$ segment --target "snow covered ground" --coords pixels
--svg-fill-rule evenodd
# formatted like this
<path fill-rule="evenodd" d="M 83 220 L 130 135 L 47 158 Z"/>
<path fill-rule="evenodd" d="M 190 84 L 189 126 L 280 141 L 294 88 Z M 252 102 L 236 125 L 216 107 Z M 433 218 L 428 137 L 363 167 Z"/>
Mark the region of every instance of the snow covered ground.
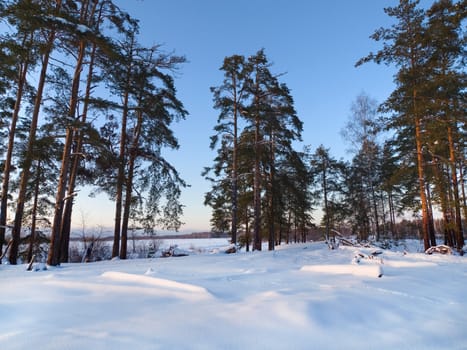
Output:
<path fill-rule="evenodd" d="M 348 247 L 330 250 L 322 242 L 279 247 L 275 252 L 224 254 L 213 246 L 190 256 L 63 265 L 42 270 L 27 272 L 24 265 L 14 266 L 0 265 L 0 346 L 1 350 L 20 349 L 252 349 L 467 349 L 467 257 L 424 254 L 413 251 L 408 253 L 388 251 L 369 259 L 373 250 Z"/>

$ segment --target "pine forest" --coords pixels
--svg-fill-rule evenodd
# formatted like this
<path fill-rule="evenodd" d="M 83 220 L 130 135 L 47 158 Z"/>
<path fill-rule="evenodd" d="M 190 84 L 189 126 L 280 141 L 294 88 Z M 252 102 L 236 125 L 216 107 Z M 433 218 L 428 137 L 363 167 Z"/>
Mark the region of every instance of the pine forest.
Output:
<path fill-rule="evenodd" d="M 441 242 L 462 255 L 467 222 L 466 161 L 467 124 L 466 25 L 467 4 L 465 0 L 436 0 L 427 8 L 422 8 L 417 0 L 400 0 L 383 11 L 394 23 L 368 34 L 378 49 L 352 63 L 356 68 L 372 64 L 382 70 L 393 67 L 395 88 L 385 101 L 376 101 L 369 91 L 354 97 L 346 125 L 336 125 L 348 149 L 349 159 L 337 159 L 328 144 L 312 148 L 302 134 L 312 116 L 299 115 L 295 107 L 293 92 L 287 84 L 287 73 L 277 70 L 266 46 L 246 55 L 233 52 L 211 69 L 220 71 L 222 78 L 208 86 L 217 118 L 205 132 L 215 156 L 211 164 L 201 164 L 202 175 L 211 186 L 199 205 L 213 209 L 210 224 L 213 232 L 228 234 L 233 246 L 260 251 L 264 241 L 270 251 L 280 244 L 307 241 L 313 231 L 332 245 L 336 236 L 355 237 L 358 242 L 381 242 L 411 237 L 422 240 L 425 251 Z M 53 267 L 69 261 L 74 198 L 82 187 L 90 188 L 93 193 L 107 195 L 114 205 L 113 239 L 109 258 L 127 259 L 130 222 L 137 222 L 147 235 L 154 235 L 157 229 L 178 230 L 184 221 L 181 194 L 189 184 L 165 155 L 166 148 L 175 151 L 180 147 L 174 126 L 192 117 L 177 93 L 177 78 L 191 58 L 176 54 L 160 44 L 145 47 L 140 40 L 141 27 L 138 20 L 110 0 L 5 0 L 0 3 L 0 165 L 1 172 L 0 255 L 13 265 L 34 260 L 39 242 L 47 242 L 46 263 Z"/>

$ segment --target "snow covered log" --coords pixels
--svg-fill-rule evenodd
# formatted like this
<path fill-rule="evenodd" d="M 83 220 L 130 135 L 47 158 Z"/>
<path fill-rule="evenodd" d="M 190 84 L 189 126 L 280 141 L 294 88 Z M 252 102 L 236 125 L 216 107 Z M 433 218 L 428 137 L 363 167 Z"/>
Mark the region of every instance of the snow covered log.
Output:
<path fill-rule="evenodd" d="M 188 252 L 183 250 L 179 249 L 177 245 L 173 245 L 175 246 L 171 246 L 167 249 L 163 251 L 162 252 L 161 257 L 177 257 L 188 256 L 189 254 Z"/>
<path fill-rule="evenodd" d="M 237 247 L 234 245 L 232 245 L 228 247 L 225 251 L 226 254 L 232 254 L 237 252 Z"/>
<path fill-rule="evenodd" d="M 452 248 L 448 246 L 444 245 L 438 245 L 428 248 L 425 252 L 425 254 L 429 254 L 430 255 L 434 253 L 445 254 L 449 254 L 449 255 L 453 254 Z"/>

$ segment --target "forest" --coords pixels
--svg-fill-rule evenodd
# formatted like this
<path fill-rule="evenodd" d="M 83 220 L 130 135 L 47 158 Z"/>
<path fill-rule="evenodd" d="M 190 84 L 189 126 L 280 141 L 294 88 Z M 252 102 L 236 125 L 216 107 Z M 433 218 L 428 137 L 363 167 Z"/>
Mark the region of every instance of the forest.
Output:
<path fill-rule="evenodd" d="M 467 218 L 467 200 L 465 188 L 466 157 L 466 1 L 437 0 L 428 8 L 421 8 L 418 0 L 400 0 L 397 5 L 383 10 L 395 21 L 391 27 L 376 29 L 371 37 L 381 48 L 358 60 L 355 65 L 374 63 L 396 67 L 395 89 L 381 105 L 365 92 L 357 96 L 351 107 L 351 117 L 341 131 L 351 148 L 352 160 L 336 159 L 325 145 L 312 149 L 302 140 L 303 122 L 295 109 L 292 93 L 285 82 L 286 76 L 276 72 L 263 48 L 249 56 L 233 54 L 220 63 L 224 81 L 212 83 L 213 108 L 219 113 L 211 138 L 211 148 L 217 152 L 213 164 L 203 169 L 203 175 L 212 185 L 203 203 L 212 208 L 212 231 L 230 233 L 232 242 L 258 251 L 266 240 L 270 250 L 282 242 L 305 239 L 312 226 L 318 226 L 329 241 L 336 231 L 352 234 L 360 241 L 402 238 L 410 231 L 422 238 L 425 250 L 437 244 L 437 238 L 461 253 L 464 246 L 464 229 Z M 112 257 L 127 258 L 129 221 L 136 221 L 149 235 L 157 227 L 177 230 L 182 223 L 183 209 L 179 196 L 187 184 L 163 154 L 164 149 L 177 149 L 179 145 L 172 125 L 188 117 L 188 112 L 176 92 L 176 74 L 187 61 L 185 57 L 165 52 L 158 44 L 146 48 L 138 39 L 140 23 L 110 0 L 8 0 L 0 3 L 0 22 L 6 30 L 0 33 L 0 174 L 2 182 L 0 216 L 0 256 L 7 255 L 10 264 L 33 259 L 38 227 L 50 226 L 47 264 L 53 266 L 68 262 L 74 198 L 81 187 L 91 187 L 94 193 L 105 193 L 115 204 Z M 313 213 L 319 209 L 323 213 L 321 223 L 314 223 Z M 416 216 L 407 220 L 407 212 Z"/>

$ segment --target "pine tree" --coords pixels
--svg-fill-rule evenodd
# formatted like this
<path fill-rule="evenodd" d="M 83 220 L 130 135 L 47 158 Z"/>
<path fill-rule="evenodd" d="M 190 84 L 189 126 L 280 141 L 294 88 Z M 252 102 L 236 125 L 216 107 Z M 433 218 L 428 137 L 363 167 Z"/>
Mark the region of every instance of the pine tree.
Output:
<path fill-rule="evenodd" d="M 333 239 L 331 237 L 331 230 L 335 228 L 335 218 L 337 214 L 335 211 L 337 203 L 342 202 L 342 193 L 341 193 L 343 178 L 343 163 L 337 160 L 330 155 L 330 150 L 321 145 L 320 145 L 310 157 L 311 174 L 313 178 L 313 185 L 314 191 L 313 196 L 317 202 L 323 204 L 323 218 L 325 229 L 325 238 L 327 242 L 333 243 Z"/>
<path fill-rule="evenodd" d="M 398 152 L 393 149 L 391 140 L 387 140 L 384 144 L 382 150 L 382 160 L 380 165 L 381 179 L 380 187 L 386 196 L 386 205 L 389 216 L 389 228 L 387 228 L 393 238 L 397 240 L 398 236 L 396 228 L 396 218 L 399 212 L 400 205 L 399 201 L 402 193 L 406 191 L 401 190 L 402 185 L 399 181 L 398 177 L 403 168 L 402 164 L 399 161 Z"/>
<path fill-rule="evenodd" d="M 465 108 L 462 108 L 462 101 L 465 97 L 466 75 L 463 69 L 465 56 L 465 33 L 462 29 L 462 24 L 466 17 L 465 2 L 454 3 L 450 0 L 443 0 L 434 2 L 427 12 L 426 44 L 430 50 L 430 57 L 427 63 L 428 70 L 430 77 L 428 84 L 427 102 L 430 108 L 430 115 L 434 118 L 430 122 L 433 126 L 433 132 L 444 130 L 444 135 L 434 135 L 435 140 L 429 148 L 435 162 L 446 159 L 449 167 L 450 179 L 446 179 L 453 196 L 452 204 L 453 210 L 453 226 L 455 239 L 452 245 L 456 247 L 461 251 L 464 244 L 458 176 L 459 177 L 458 165 L 460 156 L 464 147 L 459 128 L 459 121 L 465 118 Z M 445 143 L 447 151 L 446 157 L 432 151 L 434 146 L 439 149 L 442 143 Z"/>
<path fill-rule="evenodd" d="M 24 58 L 25 51 L 21 47 L 28 47 L 28 34 L 24 35 L 20 46 L 8 36 L 2 37 L 0 51 L 0 59 L 2 62 L 1 69 L 0 94 L 1 98 L 0 102 L 1 106 L 0 124 L 2 140 L 8 139 L 7 145 L 0 144 L 2 154 L 4 146 L 6 149 L 5 161 L 3 163 L 3 170 L 1 195 L 0 214 L 0 257 L 3 252 L 3 246 L 5 239 L 5 231 L 7 220 L 8 203 L 10 182 L 10 174 L 12 171 L 13 152 L 16 130 L 23 93 L 26 83 L 26 74 L 28 70 L 29 60 L 27 56 Z M 7 92 L 12 90 L 11 81 L 17 81 L 16 98 L 14 102 L 13 110 L 11 110 L 11 98 Z M 19 57 L 24 57 L 19 63 L 18 72 L 11 68 L 15 66 L 15 61 Z M 9 124 L 8 120 L 11 115 Z M 4 17 L 2 13 L 0 17 Z"/>
<path fill-rule="evenodd" d="M 20 239 L 21 230 L 25 201 L 25 197 L 29 178 L 38 121 L 41 105 L 47 70 L 56 35 L 56 29 L 60 24 L 56 19 L 61 10 L 62 1 L 58 0 L 51 7 L 47 6 L 41 7 L 40 3 L 36 7 L 26 8 L 30 11 L 26 12 L 35 20 L 44 21 L 43 25 L 47 29 L 45 42 L 40 44 L 42 48 L 41 65 L 41 69 L 39 74 L 37 90 L 32 114 L 26 155 L 21 174 L 21 179 L 16 207 L 14 225 L 12 231 L 12 242 L 9 255 L 9 261 L 12 265 L 17 263 L 18 248 Z"/>
<path fill-rule="evenodd" d="M 138 70 L 138 80 L 135 87 L 138 92 L 136 99 L 138 108 L 136 112 L 136 121 L 132 131 L 132 138 L 129 150 L 125 202 L 122 225 L 122 236 L 126 234 L 135 184 L 134 175 L 138 160 L 150 162 L 151 166 L 148 168 L 150 176 L 146 176 L 143 180 L 143 184 L 150 183 L 149 202 L 153 208 L 159 202 L 160 192 L 165 193 L 167 201 L 160 223 L 164 223 L 164 227 L 177 230 L 180 226 L 179 217 L 182 212 L 181 207 L 178 203 L 179 185 L 186 186 L 180 178 L 177 172 L 161 155 L 161 147 L 178 148 L 178 143 L 170 128 L 171 124 L 175 121 L 186 116 L 183 106 L 176 96 L 173 78 L 168 74 L 162 71 L 174 69 L 186 60 L 182 57 L 162 54 L 157 47 L 152 47 L 141 55 L 143 65 Z M 126 258 L 126 253 L 121 251 L 120 258 Z M 153 216 L 158 213 L 156 211 L 152 211 Z"/>
<path fill-rule="evenodd" d="M 307 230 L 311 225 L 312 218 L 311 214 L 314 202 L 313 194 L 311 188 L 313 179 L 312 174 L 312 170 L 306 161 L 309 157 L 309 152 L 306 147 L 302 152 L 292 151 L 285 157 L 278 162 L 278 166 L 276 180 L 278 184 L 274 186 L 277 198 L 276 205 L 275 218 L 280 227 L 279 232 L 280 236 L 277 243 L 281 242 L 283 235 L 283 230 L 286 230 L 285 236 L 287 244 L 290 240 L 290 234 L 292 230 L 296 233 L 300 232 L 301 241 L 305 243 Z"/>
<path fill-rule="evenodd" d="M 72 52 L 75 59 L 67 110 L 64 114 L 65 126 L 65 138 L 57 190 L 48 261 L 51 266 L 67 260 L 67 256 L 71 222 L 72 204 L 78 164 L 81 153 L 79 149 L 86 120 L 86 113 L 78 114 L 78 103 L 81 92 L 81 76 L 86 63 L 85 59 L 90 57 L 90 53 L 94 51 L 97 46 L 104 50 L 109 50 L 112 46 L 109 40 L 102 35 L 99 29 L 99 25 L 102 20 L 102 11 L 104 6 L 114 8 L 111 2 L 103 1 L 83 1 L 78 5 L 70 3 L 65 4 L 62 22 L 63 26 L 60 38 L 60 43 L 65 52 Z M 92 77 L 92 70 L 87 85 Z M 91 45 L 94 50 L 88 50 Z M 108 16 L 114 21 L 113 17 Z"/>
<path fill-rule="evenodd" d="M 77 43 L 76 61 L 74 67 L 74 72 L 71 84 L 71 89 L 69 105 L 69 110 L 65 117 L 67 120 L 66 133 L 57 190 L 55 207 L 51 237 L 51 241 L 47 263 L 50 265 L 56 265 L 60 263 L 61 259 L 60 255 L 62 235 L 61 234 L 63 222 L 63 211 L 66 201 L 72 199 L 72 197 L 65 197 L 67 184 L 69 179 L 69 169 L 71 158 L 72 145 L 74 136 L 77 131 L 76 125 L 76 111 L 78 103 L 81 75 L 84 63 L 84 59 L 87 54 L 86 50 L 88 42 L 86 38 L 80 37 Z M 83 1 L 79 13 L 79 19 L 77 24 L 81 25 L 85 25 L 89 23 L 89 17 L 93 16 L 89 14 L 88 1 Z M 92 7 L 91 12 L 95 11 L 95 7 Z"/>
<path fill-rule="evenodd" d="M 102 71 L 99 66 L 107 65 L 114 60 L 113 47 L 112 40 L 104 36 L 102 29 L 103 25 L 116 29 L 116 34 L 120 34 L 126 30 L 121 26 L 126 22 L 127 13 L 120 11 L 111 1 L 94 1 L 92 4 L 88 2 L 81 12 L 81 17 L 89 29 L 86 35 L 86 46 L 90 48 L 86 54 L 87 58 L 87 73 L 82 100 L 82 108 L 76 121 L 77 127 L 73 134 L 71 164 L 67 183 L 66 196 L 69 200 L 65 201 L 62 221 L 60 229 L 60 262 L 67 262 L 71 229 L 71 222 L 73 206 L 74 202 L 72 198 L 76 194 L 75 190 L 79 174 L 82 170 L 82 159 L 87 156 L 83 152 L 87 142 L 92 139 L 98 139 L 97 132 L 88 121 L 88 115 L 94 106 L 91 100 L 93 86 L 101 80 L 98 76 L 98 70 Z"/>
<path fill-rule="evenodd" d="M 427 11 L 418 8 L 419 1 L 400 0 L 399 6 L 385 9 L 388 15 L 399 21 L 390 28 L 377 30 L 371 38 L 384 43 L 384 48 L 375 54 L 371 54 L 357 63 L 357 65 L 368 61 L 383 62 L 396 65 L 398 69 L 396 76 L 397 88 L 384 105 L 384 110 L 395 112 L 395 117 L 387 124 L 398 133 L 395 138 L 401 145 L 411 141 L 415 147 L 398 146 L 405 147 L 408 153 L 415 155 L 414 161 L 417 170 L 419 193 L 422 215 L 422 225 L 425 249 L 436 244 L 432 214 L 432 203 L 438 197 L 443 210 L 446 214 L 452 204 L 453 214 L 445 215 L 445 222 L 452 221 L 448 216 L 452 216 L 455 229 L 455 246 L 460 250 L 464 243 L 461 218 L 461 205 L 458 180 L 460 171 L 457 165 L 462 154 L 461 127 L 465 114 L 462 103 L 465 86 L 465 73 L 463 69 L 465 62 L 465 30 L 461 27 L 466 15 L 464 0 L 454 3 L 450 0 L 435 1 Z M 441 162 L 449 166 L 448 171 L 443 170 Z M 433 197 L 433 189 L 439 192 Z"/>
<path fill-rule="evenodd" d="M 353 220 L 353 229 L 359 233 L 359 238 L 363 240 L 367 240 L 373 231 L 377 242 L 381 234 L 381 221 L 382 205 L 380 201 L 381 167 L 380 160 L 381 160 L 379 147 L 374 143 L 365 143 L 363 148 L 353 157 L 347 178 L 347 202 L 351 216 Z"/>
<path fill-rule="evenodd" d="M 342 132 L 343 137 L 352 144 L 353 150 L 355 156 L 353 164 L 354 170 L 352 176 L 355 180 L 356 173 L 362 176 L 361 183 L 362 188 L 361 195 L 361 200 L 367 203 L 362 206 L 367 210 L 363 213 L 361 208 L 356 215 L 366 215 L 365 216 L 364 222 L 371 220 L 373 224 L 370 230 L 374 229 L 376 242 L 379 240 L 381 234 L 380 215 L 381 217 L 379 199 L 380 197 L 379 190 L 381 182 L 380 173 L 380 150 L 377 141 L 378 128 L 377 121 L 377 102 L 362 92 L 356 99 L 352 105 L 350 118 Z M 368 233 L 370 228 L 363 225 L 365 227 L 364 231 Z M 365 234 L 365 240 L 368 234 Z"/>
<path fill-rule="evenodd" d="M 228 169 L 232 169 L 232 164 L 231 149 L 230 145 L 231 141 L 229 137 L 224 134 L 221 138 L 220 144 L 217 150 L 217 155 L 214 160 L 214 167 L 206 167 L 201 174 L 212 184 L 212 190 L 205 194 L 204 204 L 210 206 L 213 210 L 211 221 L 211 225 L 214 230 L 218 232 L 227 232 L 232 225 L 232 208 L 231 206 L 233 193 Z M 218 137 L 213 137 L 217 144 Z M 212 143 L 210 147 L 215 147 Z"/>
<path fill-rule="evenodd" d="M 29 241 L 29 247 L 26 254 L 22 255 L 23 261 L 30 262 L 36 247 L 36 232 L 38 227 L 48 227 L 50 223 L 48 219 L 53 209 L 53 202 L 49 199 L 53 197 L 56 186 L 57 161 L 60 159 L 60 149 L 62 145 L 59 140 L 49 135 L 47 128 L 41 127 L 38 130 L 34 147 L 34 153 L 31 165 L 30 175 L 25 196 L 25 201 L 23 217 L 23 226 L 25 226 L 30 230 Z M 29 127 L 29 119 L 23 118 L 18 126 L 17 134 L 18 138 L 14 156 L 20 166 L 27 155 L 25 152 L 24 143 L 27 139 Z M 10 184 L 11 191 L 17 191 L 19 184 L 19 179 L 15 178 Z"/>
<path fill-rule="evenodd" d="M 247 122 L 246 127 L 254 131 L 255 138 L 254 143 L 254 153 L 255 157 L 254 166 L 254 240 L 253 250 L 261 250 L 261 228 L 262 224 L 261 205 L 262 179 L 267 169 L 269 172 L 269 178 L 266 184 L 269 200 L 267 207 L 270 212 L 274 207 L 274 194 L 272 190 L 275 167 L 274 162 L 277 151 L 290 150 L 292 141 L 301 139 L 302 123 L 296 115 L 293 105 L 293 100 L 285 84 L 280 84 L 277 77 L 270 72 L 270 64 L 263 50 L 259 50 L 255 55 L 250 56 L 248 60 L 252 68 L 252 76 L 249 82 L 249 92 L 251 96 L 251 102 L 246 108 L 245 118 Z M 269 226 L 269 250 L 274 249 L 274 230 L 273 223 L 270 219 Z"/>
<path fill-rule="evenodd" d="M 4 19 L 14 28 L 12 33 L 1 34 L 0 53 L 1 68 L 0 93 L 1 110 L 0 123 L 1 127 L 8 125 L 5 133 L 2 132 L 2 140 L 7 139 L 5 162 L 3 166 L 0 213 L 0 255 L 2 255 L 7 217 L 10 182 L 10 174 L 13 168 L 13 157 L 16 128 L 19 117 L 19 113 L 23 99 L 24 91 L 28 88 L 26 78 L 28 72 L 38 59 L 37 49 L 38 45 L 34 45 L 35 34 L 38 24 L 36 18 L 32 15 L 37 7 L 21 2 L 4 2 L 0 7 L 0 18 Z"/>
<path fill-rule="evenodd" d="M 427 189 L 423 153 L 423 142 L 424 110 L 421 102 L 426 86 L 426 64 L 429 52 L 427 48 L 423 43 L 425 31 L 424 24 L 425 12 L 417 7 L 419 0 L 401 0 L 398 6 L 383 9 L 390 17 L 394 17 L 398 21 L 388 29 L 380 28 L 370 37 L 376 41 L 382 41 L 384 47 L 376 53 L 371 53 L 366 57 L 360 60 L 357 65 L 371 61 L 378 63 L 394 64 L 399 68 L 395 79 L 397 87 L 385 104 L 387 109 L 396 112 L 395 117 L 402 121 L 405 126 L 413 127 L 413 136 L 419 183 L 418 182 L 422 216 L 422 229 L 425 249 L 436 244 L 434 234 L 429 225 L 429 213 L 427 197 Z"/>
<path fill-rule="evenodd" d="M 226 71 L 223 85 L 213 89 L 215 105 L 221 112 L 212 141 L 212 148 L 218 146 L 218 153 L 213 167 L 204 169 L 203 175 L 214 174 L 213 178 L 208 177 L 213 183 L 213 190 L 206 195 L 206 204 L 214 207 L 217 225 L 224 226 L 224 222 L 230 222 L 232 226 L 232 238 L 236 237 L 237 226 L 239 226 L 238 213 L 243 217 L 245 230 L 249 235 L 250 221 L 249 210 L 253 209 L 253 250 L 261 250 L 263 229 L 267 227 L 268 235 L 269 249 L 273 250 L 277 239 L 277 234 L 281 226 L 280 220 L 283 202 L 281 196 L 282 189 L 279 174 L 282 165 L 290 164 L 290 159 L 298 154 L 292 148 L 293 141 L 300 141 L 302 124 L 294 109 L 292 96 L 286 85 L 279 82 L 278 77 L 272 74 L 264 50 L 260 51 L 246 59 L 242 56 L 234 55 L 225 59 L 222 69 Z M 229 200 L 231 204 L 230 214 L 224 209 Z M 229 192 L 225 194 L 226 185 L 231 183 Z M 247 199 L 252 199 L 252 204 L 248 204 Z M 239 198 L 243 205 L 239 209 Z"/>
<path fill-rule="evenodd" d="M 142 197 L 138 198 L 134 197 L 139 182 L 141 187 L 141 192 L 147 195 L 147 213 L 148 217 L 161 216 L 159 223 L 177 229 L 181 225 L 179 218 L 182 212 L 182 207 L 178 201 L 181 187 L 186 185 L 177 172 L 161 155 L 161 148 L 166 147 L 177 149 L 178 143 L 171 129 L 171 124 L 185 117 L 187 113 L 177 97 L 173 78 L 171 72 L 178 68 L 185 61 L 184 57 L 163 53 L 158 46 L 144 48 L 139 45 L 133 31 L 127 38 L 127 42 L 120 46 L 122 61 L 110 70 L 114 92 L 119 94 L 123 103 L 119 108 L 122 114 L 121 121 L 116 189 L 112 191 L 116 196 L 116 215 L 114 235 L 113 255 L 125 259 L 127 255 L 127 238 L 128 224 L 132 209 L 136 205 L 145 201 Z M 158 210 L 163 193 L 167 203 L 162 210 Z M 147 172 L 136 169 L 147 166 Z"/>
<path fill-rule="evenodd" d="M 222 137 L 224 142 L 230 139 L 231 147 L 231 171 L 230 175 L 231 185 L 231 200 L 232 204 L 231 213 L 231 240 L 233 244 L 237 244 L 238 212 L 238 151 L 239 125 L 242 111 L 245 109 L 245 104 L 249 97 L 247 89 L 247 80 L 250 73 L 251 67 L 246 61 L 244 56 L 236 55 L 224 58 L 224 62 L 220 70 L 224 71 L 224 80 L 222 85 L 218 87 L 212 87 L 211 92 L 213 93 L 214 107 L 220 111 L 217 124 L 215 127 L 216 134 L 211 138 L 211 148 L 214 149 L 218 143 L 219 137 Z"/>
<path fill-rule="evenodd" d="M 293 149 L 292 144 L 295 141 L 300 141 L 303 124 L 296 114 L 292 97 L 289 90 L 285 84 L 280 84 L 277 81 L 275 86 L 270 87 L 269 106 L 263 128 L 266 132 L 268 141 L 267 148 L 268 155 L 266 168 L 267 170 L 267 191 L 266 195 L 268 199 L 268 220 L 269 237 L 268 246 L 269 250 L 273 250 L 275 245 L 275 221 L 281 214 L 280 197 L 282 190 L 280 186 L 280 182 L 276 181 L 276 175 L 284 165 L 294 165 L 298 171 L 305 175 L 304 180 L 304 187 L 305 193 L 308 186 L 306 181 L 309 177 L 304 170 L 305 167 L 300 154 Z M 310 209 L 308 205 L 303 205 L 305 211 Z"/>

